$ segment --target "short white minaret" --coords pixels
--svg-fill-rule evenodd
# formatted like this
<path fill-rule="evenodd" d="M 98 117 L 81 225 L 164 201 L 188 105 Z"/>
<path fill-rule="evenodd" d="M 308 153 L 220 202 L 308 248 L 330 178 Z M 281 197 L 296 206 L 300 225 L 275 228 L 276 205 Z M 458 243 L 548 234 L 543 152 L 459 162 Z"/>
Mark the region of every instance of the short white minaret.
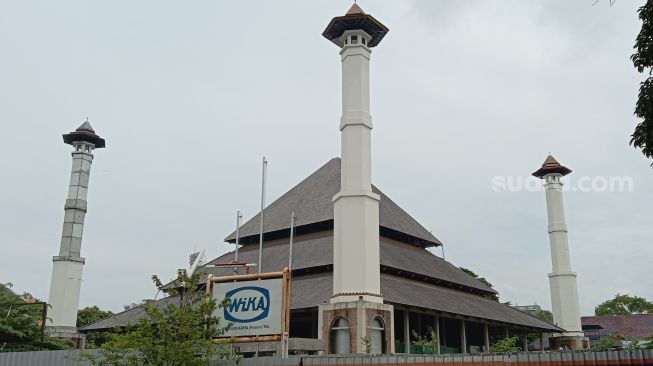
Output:
<path fill-rule="evenodd" d="M 73 162 L 68 194 L 65 205 L 65 214 L 59 254 L 53 258 L 53 266 L 49 296 L 48 325 L 52 334 L 64 338 L 78 339 L 76 324 L 83 268 L 85 260 L 81 255 L 81 245 L 85 215 L 87 211 L 87 193 L 94 148 L 105 148 L 105 140 L 96 135 L 88 120 L 74 131 L 63 135 L 64 142 L 73 146 L 72 158 Z"/>
<path fill-rule="evenodd" d="M 377 45 L 387 31 L 386 27 L 369 15 L 365 14 L 359 6 L 354 4 L 345 16 L 333 18 L 323 35 L 341 48 L 340 52 L 342 65 L 342 115 L 340 120 L 341 142 L 341 185 L 340 192 L 334 196 L 334 258 L 332 303 L 356 301 L 360 300 L 379 303 L 383 302 L 380 292 L 379 225 L 379 195 L 372 192 L 371 173 L 371 141 L 372 119 L 370 113 L 370 96 L 369 67 L 371 48 Z"/>
<path fill-rule="evenodd" d="M 543 179 L 545 188 L 548 217 L 548 228 L 550 244 L 552 265 L 552 272 L 548 274 L 550 286 L 552 309 L 554 324 L 566 330 L 552 340 L 552 348 L 558 349 L 561 345 L 575 350 L 584 348 L 584 334 L 582 330 L 577 283 L 577 274 L 572 270 L 569 249 L 563 202 L 561 178 L 571 172 L 571 170 L 559 164 L 553 156 L 549 155 L 540 169 L 533 173 L 533 176 Z"/>

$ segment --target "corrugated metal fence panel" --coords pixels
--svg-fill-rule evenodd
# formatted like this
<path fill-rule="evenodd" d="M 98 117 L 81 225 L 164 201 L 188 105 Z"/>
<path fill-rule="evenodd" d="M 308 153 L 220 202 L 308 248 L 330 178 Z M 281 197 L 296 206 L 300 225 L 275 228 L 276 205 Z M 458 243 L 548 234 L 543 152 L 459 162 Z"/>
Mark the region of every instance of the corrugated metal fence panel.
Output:
<path fill-rule="evenodd" d="M 0 353 L 0 366 L 88 366 L 91 364 L 80 359 L 80 351 L 76 350 L 74 351 L 50 351 L 26 352 Z M 90 350 L 85 352 L 93 353 L 94 351 Z"/>
<path fill-rule="evenodd" d="M 285 359 L 273 357 L 268 357 L 257 359 L 242 359 L 238 364 L 233 361 L 217 361 L 212 365 L 235 366 L 299 366 L 376 365 L 400 364 L 418 366 L 593 366 L 653 366 L 653 350 L 633 350 L 635 351 L 585 352 L 561 353 L 557 352 L 545 353 L 495 354 L 457 355 L 394 355 L 372 356 L 349 355 L 343 356 L 308 356 L 300 357 L 296 356 Z M 42 351 L 40 352 L 0 353 L 0 366 L 91 366 L 88 362 L 81 359 L 79 351 Z M 88 350 L 83 352 L 95 353 L 97 350 Z"/>

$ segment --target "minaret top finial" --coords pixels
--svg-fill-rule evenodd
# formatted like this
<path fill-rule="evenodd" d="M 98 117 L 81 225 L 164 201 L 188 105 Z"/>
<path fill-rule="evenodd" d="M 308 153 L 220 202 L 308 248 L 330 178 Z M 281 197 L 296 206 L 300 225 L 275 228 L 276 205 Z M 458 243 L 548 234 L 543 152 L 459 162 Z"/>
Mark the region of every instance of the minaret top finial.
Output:
<path fill-rule="evenodd" d="M 572 172 L 570 169 L 562 165 L 550 154 L 549 154 L 540 168 L 535 172 L 531 174 L 536 177 L 541 179 L 545 176 L 549 174 L 556 173 L 564 176 Z"/>
<path fill-rule="evenodd" d="M 361 30 L 365 32 L 371 37 L 367 43 L 367 47 L 375 47 L 389 31 L 387 27 L 370 15 L 365 13 L 355 1 L 344 16 L 337 17 L 333 18 L 325 30 L 322 35 L 340 47 L 344 47 L 344 42 L 341 37 L 345 31 L 354 30 Z"/>

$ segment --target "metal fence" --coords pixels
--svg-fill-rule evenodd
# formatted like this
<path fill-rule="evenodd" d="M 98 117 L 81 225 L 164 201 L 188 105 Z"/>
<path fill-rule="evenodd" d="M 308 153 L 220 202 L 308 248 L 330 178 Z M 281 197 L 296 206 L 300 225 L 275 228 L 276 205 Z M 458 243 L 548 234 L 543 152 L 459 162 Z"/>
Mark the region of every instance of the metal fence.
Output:
<path fill-rule="evenodd" d="M 376 365 L 399 364 L 418 366 L 591 366 L 653 366 L 653 350 L 632 350 L 634 351 L 578 352 L 542 352 L 507 354 L 442 355 L 396 355 L 374 356 L 355 355 L 345 356 L 297 356 L 284 359 L 273 357 L 266 357 L 255 359 L 242 359 L 237 366 L 295 366 Z M 33 352 L 0 353 L 0 366 L 89 366 L 88 362 L 81 360 L 79 351 L 42 351 Z M 217 361 L 211 365 L 236 366 L 235 361 Z M 97 351 L 89 350 L 91 354 Z"/>

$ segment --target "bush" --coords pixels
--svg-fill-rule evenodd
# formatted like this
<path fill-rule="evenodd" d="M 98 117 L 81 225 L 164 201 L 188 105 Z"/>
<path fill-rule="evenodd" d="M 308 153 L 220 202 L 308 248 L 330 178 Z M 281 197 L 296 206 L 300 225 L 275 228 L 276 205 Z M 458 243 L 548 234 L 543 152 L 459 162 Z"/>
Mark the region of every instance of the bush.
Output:
<path fill-rule="evenodd" d="M 513 353 L 520 352 L 521 348 L 516 346 L 518 341 L 518 337 L 510 337 L 504 338 L 500 340 L 495 343 L 490 347 L 489 352 L 494 353 Z"/>

